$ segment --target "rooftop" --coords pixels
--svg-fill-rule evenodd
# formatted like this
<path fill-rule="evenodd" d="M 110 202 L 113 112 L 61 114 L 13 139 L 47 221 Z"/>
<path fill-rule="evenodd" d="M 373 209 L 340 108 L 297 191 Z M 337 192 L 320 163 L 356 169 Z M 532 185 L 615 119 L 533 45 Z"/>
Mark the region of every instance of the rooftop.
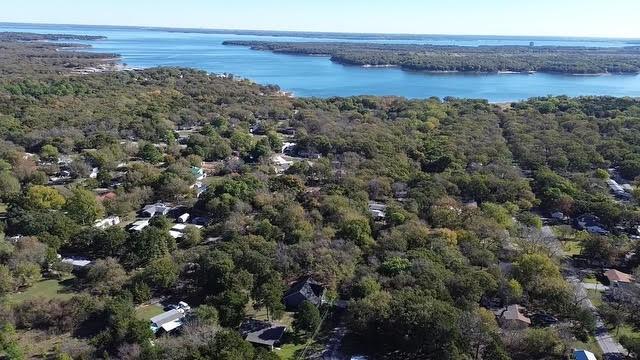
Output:
<path fill-rule="evenodd" d="M 513 320 L 522 322 L 527 324 L 531 324 L 531 320 L 529 318 L 522 314 L 521 310 L 525 309 L 518 305 L 511 305 L 506 308 L 506 310 L 502 312 L 501 317 L 502 319 L 507 320 Z"/>
<path fill-rule="evenodd" d="M 573 353 L 573 356 L 575 360 L 597 360 L 596 356 L 592 353 L 586 350 L 580 350 L 576 349 Z"/>
<path fill-rule="evenodd" d="M 254 344 L 274 346 L 279 342 L 287 328 L 283 325 L 275 324 L 258 320 L 250 319 L 241 324 L 240 331 L 247 341 Z"/>
<path fill-rule="evenodd" d="M 625 283 L 629 283 L 633 282 L 634 279 L 632 275 L 624 273 L 614 269 L 610 269 L 606 271 L 605 271 L 604 275 L 608 278 L 610 282 L 614 283 L 616 282 Z"/>

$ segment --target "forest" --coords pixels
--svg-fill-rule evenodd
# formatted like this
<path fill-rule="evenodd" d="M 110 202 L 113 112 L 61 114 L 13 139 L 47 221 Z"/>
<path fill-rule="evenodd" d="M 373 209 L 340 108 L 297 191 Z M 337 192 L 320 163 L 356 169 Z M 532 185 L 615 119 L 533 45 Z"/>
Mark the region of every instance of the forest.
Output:
<path fill-rule="evenodd" d="M 47 41 L 69 40 L 98 40 L 103 37 L 93 36 L 56 34 L 51 35 L 43 34 L 4 32 L 0 32 L 0 76 L 5 80 L 11 77 L 30 79 L 47 74 L 58 73 L 58 75 L 64 75 L 74 71 L 80 71 L 84 69 L 101 65 L 109 67 L 115 65 L 119 57 L 115 54 L 105 54 L 76 51 L 89 46 L 85 44 L 65 43 L 55 43 Z"/>
<path fill-rule="evenodd" d="M 524 73 L 535 72 L 569 74 L 636 74 L 640 72 L 640 48 L 631 46 L 622 48 L 597 48 L 530 46 L 450 46 L 403 44 L 350 43 L 342 42 L 276 42 L 254 41 L 224 41 L 225 46 L 247 46 L 253 49 L 298 55 L 327 55 L 335 62 L 348 65 L 367 66 L 397 66 L 406 70 L 440 72 L 475 72 L 479 73 L 518 72 Z"/>
<path fill-rule="evenodd" d="M 622 290 L 592 309 L 565 270 L 573 258 L 593 261 L 577 271 L 585 282 L 609 267 L 637 275 L 637 228 L 640 224 L 638 181 L 640 177 L 640 99 L 603 97 L 545 97 L 504 105 L 455 98 L 411 100 L 397 97 L 299 98 L 285 96 L 279 88 L 186 68 L 160 68 L 80 74 L 73 71 L 108 57 L 80 52 L 55 52 L 54 45 L 6 40 L 0 43 L 0 79 L 0 359 L 289 359 L 360 356 L 376 359 L 426 359 L 485 360 L 565 359 L 576 346 L 596 350 L 597 319 L 605 318 L 608 330 L 625 329 L 621 341 L 634 359 L 640 356 L 638 302 Z M 249 319 L 287 327 L 276 349 L 256 344 L 242 329 Z M 293 309 L 284 301 L 298 279 L 311 279 L 324 290 L 321 301 L 306 300 Z M 148 323 L 166 310 L 186 313 L 179 328 L 157 333 Z M 575 228 L 572 220 L 585 215 L 597 216 L 606 235 Z M 610 192 L 609 179 L 630 185 L 630 194 L 623 202 Z M 507 317 L 507 310 L 516 308 L 531 322 L 525 326 Z M 552 214 L 560 212 L 564 215 L 554 223 Z M 339 351 L 327 344 L 340 343 Z"/>

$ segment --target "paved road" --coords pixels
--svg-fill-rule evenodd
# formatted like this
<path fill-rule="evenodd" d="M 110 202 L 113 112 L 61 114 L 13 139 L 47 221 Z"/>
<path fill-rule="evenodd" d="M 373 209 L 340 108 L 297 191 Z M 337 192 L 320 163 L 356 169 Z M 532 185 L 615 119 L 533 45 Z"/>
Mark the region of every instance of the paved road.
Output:
<path fill-rule="evenodd" d="M 627 352 L 609 332 L 607 327 L 596 308 L 587 296 L 587 289 L 594 289 L 600 291 L 604 291 L 605 286 L 601 285 L 584 283 L 577 277 L 578 271 L 569 261 L 565 261 L 565 278 L 568 282 L 577 286 L 578 295 L 582 300 L 582 305 L 591 310 L 595 316 L 596 320 L 596 327 L 595 338 L 606 359 L 612 359 L 621 354 L 626 354 Z M 555 234 L 550 226 L 544 226 L 541 230 L 546 235 L 556 237 Z"/>
<path fill-rule="evenodd" d="M 327 342 L 325 351 L 323 353 L 323 360 L 344 360 L 349 358 L 342 353 L 341 354 L 340 348 L 342 340 L 347 333 L 347 329 L 344 327 L 337 327 L 332 330 L 331 338 Z"/>
<path fill-rule="evenodd" d="M 576 286 L 579 298 L 582 299 L 582 305 L 592 311 L 596 319 L 596 325 L 595 338 L 605 357 L 605 359 L 617 359 L 617 356 L 623 354 L 627 354 L 627 352 L 609 332 L 597 309 L 587 296 L 587 290 L 585 285 L 591 285 L 591 288 L 596 289 L 595 284 L 586 284 L 580 281 L 577 275 L 578 271 L 574 268 L 570 262 L 565 262 L 566 270 L 565 279 L 570 283 Z M 598 290 L 604 286 L 600 285 Z"/>

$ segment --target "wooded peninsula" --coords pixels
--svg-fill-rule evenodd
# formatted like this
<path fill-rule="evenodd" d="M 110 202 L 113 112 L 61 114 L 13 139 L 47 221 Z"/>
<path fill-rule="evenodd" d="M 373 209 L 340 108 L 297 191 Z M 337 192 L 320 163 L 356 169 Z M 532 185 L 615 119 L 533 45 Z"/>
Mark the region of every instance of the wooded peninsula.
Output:
<path fill-rule="evenodd" d="M 403 44 L 352 43 L 342 42 L 276 42 L 254 41 L 225 41 L 224 45 L 248 46 L 255 50 L 263 50 L 296 55 L 316 55 L 330 56 L 332 61 L 346 65 L 369 66 L 396 66 L 406 70 L 438 72 L 473 72 L 480 73 L 519 72 L 523 73 L 534 72 L 569 74 L 636 74 L 640 72 L 640 47 L 634 46 L 618 48 L 554 47 L 522 46 L 446 46 Z"/>

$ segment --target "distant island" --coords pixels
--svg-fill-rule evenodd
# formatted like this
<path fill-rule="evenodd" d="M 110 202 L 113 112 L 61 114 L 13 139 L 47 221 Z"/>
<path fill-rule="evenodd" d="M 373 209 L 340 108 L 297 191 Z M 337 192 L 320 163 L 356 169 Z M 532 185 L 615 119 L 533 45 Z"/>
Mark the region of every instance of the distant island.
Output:
<path fill-rule="evenodd" d="M 588 75 L 597 74 L 640 74 L 640 47 L 608 48 L 582 47 L 493 46 L 481 46 L 477 47 L 404 44 L 353 43 L 339 42 L 277 42 L 255 41 L 225 41 L 223 45 L 247 46 L 255 50 L 263 50 L 296 55 L 317 55 L 330 56 L 331 60 L 337 63 L 369 67 L 383 67 L 396 66 L 406 70 L 440 72 L 464 72 L 487 73 L 510 72 L 524 73 L 535 72 Z"/>
<path fill-rule="evenodd" d="M 0 40 L 7 41 L 71 41 L 75 40 L 84 41 L 103 40 L 107 38 L 103 36 L 82 35 L 66 34 L 41 34 L 37 33 L 17 32 L 2 32 L 0 35 Z"/>
<path fill-rule="evenodd" d="M 56 71 L 62 73 L 91 73 L 122 68 L 119 55 L 107 53 L 99 53 L 80 51 L 91 47 L 90 45 L 74 43 L 61 43 L 53 41 L 69 41 L 78 40 L 82 41 L 103 39 L 106 37 L 98 36 L 59 34 L 42 34 L 19 32 L 0 32 L 0 76 L 7 78 L 13 78 L 17 73 L 16 69 L 20 70 L 20 77 L 27 75 L 32 76 L 46 72 Z"/>

